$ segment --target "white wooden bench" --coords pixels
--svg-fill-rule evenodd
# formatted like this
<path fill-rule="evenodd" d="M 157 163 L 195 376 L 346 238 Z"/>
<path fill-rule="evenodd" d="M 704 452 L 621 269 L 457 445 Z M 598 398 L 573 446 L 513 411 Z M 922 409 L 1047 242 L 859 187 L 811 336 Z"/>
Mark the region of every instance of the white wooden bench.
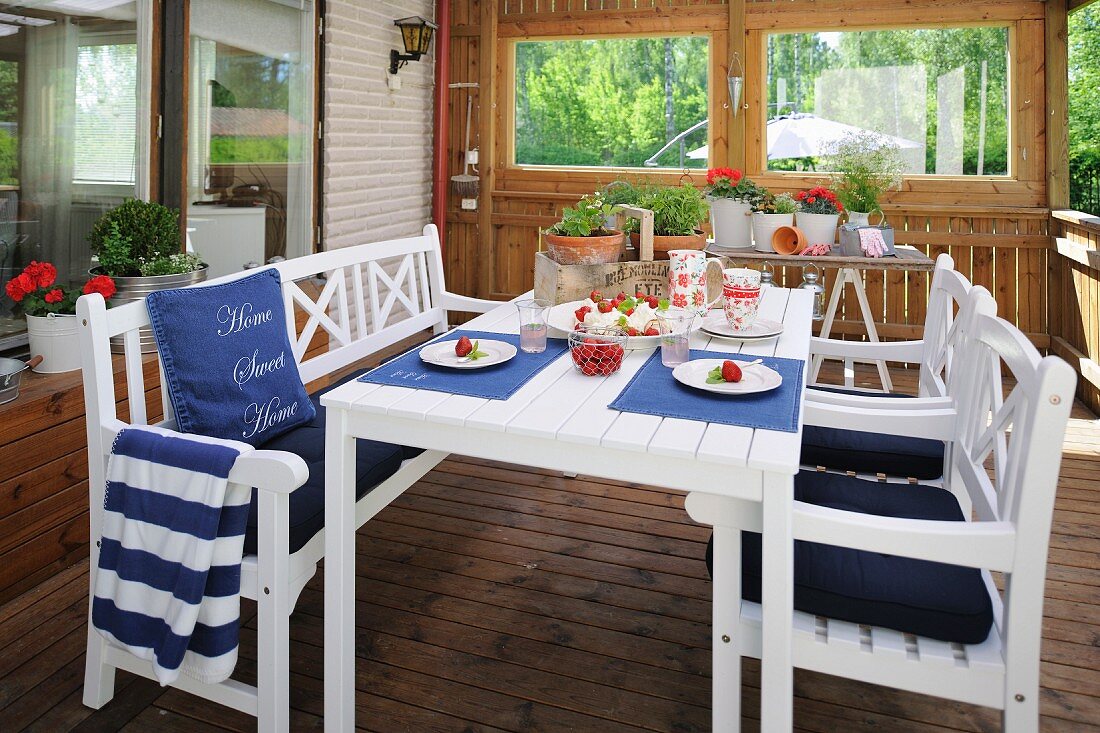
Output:
<path fill-rule="evenodd" d="M 428 329 L 438 334 L 447 330 L 449 311 L 484 312 L 500 304 L 461 296 L 446 291 L 438 231 L 430 224 L 419 237 L 366 244 L 307 256 L 274 265 L 281 277 L 289 337 L 303 382 L 309 384 Z M 243 559 L 241 596 L 256 600 L 258 613 L 257 683 L 255 687 L 233 680 L 210 686 L 183 676 L 173 686 L 257 717 L 259 731 L 289 731 L 289 616 L 303 587 L 314 574 L 324 548 L 323 529 L 294 554 L 289 553 L 290 494 L 306 482 L 309 470 L 301 457 L 284 451 L 258 450 L 236 462 L 229 480 L 256 488 L 259 515 L 258 552 Z M 88 435 L 90 522 L 90 587 L 94 589 L 103 509 L 106 466 L 114 436 L 129 424 L 147 424 L 148 411 L 138 330 L 150 324 L 144 301 L 107 309 L 101 296 L 83 296 L 78 303 Z M 109 644 L 89 625 L 83 703 L 98 709 L 113 698 L 116 668 L 152 678 L 151 665 Z M 367 493 L 356 505 L 357 527 L 363 524 L 446 457 L 445 452 L 427 451 L 403 462 L 397 473 Z M 110 338 L 123 338 L 128 421 L 120 419 Z M 329 350 L 303 361 L 319 328 L 329 334 Z M 175 426 L 168 392 L 162 388 L 163 428 Z M 297 283 L 320 276 L 324 284 L 315 300 Z M 296 327 L 295 308 L 309 315 L 300 333 Z M 218 284 L 242 277 L 251 271 L 214 280 Z"/>

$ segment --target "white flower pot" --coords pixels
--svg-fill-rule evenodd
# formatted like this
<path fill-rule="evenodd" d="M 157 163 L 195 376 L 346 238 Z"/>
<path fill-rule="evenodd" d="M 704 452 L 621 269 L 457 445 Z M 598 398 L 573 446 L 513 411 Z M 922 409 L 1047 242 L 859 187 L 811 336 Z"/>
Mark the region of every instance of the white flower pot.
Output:
<path fill-rule="evenodd" d="M 808 246 L 825 243 L 830 245 L 835 244 L 839 214 L 818 214 L 799 212 L 796 215 L 796 225 L 806 236 Z"/>
<path fill-rule="evenodd" d="M 794 214 L 782 214 L 755 212 L 752 215 L 752 230 L 755 250 L 762 252 L 775 252 L 772 242 L 772 237 L 776 229 L 782 226 L 792 226 L 794 221 Z"/>
<path fill-rule="evenodd" d="M 77 316 L 51 314 L 46 316 L 26 316 L 28 328 L 28 337 L 31 356 L 42 355 L 43 361 L 32 370 L 39 373 L 59 373 L 81 369 L 81 359 L 77 327 Z"/>
<path fill-rule="evenodd" d="M 710 207 L 714 241 L 715 246 L 729 248 L 746 248 L 752 246 L 751 206 L 747 202 L 737 199 L 706 197 Z"/>
<path fill-rule="evenodd" d="M 869 226 L 870 224 L 869 218 L 871 213 L 849 211 L 847 215 L 848 217 L 848 223 L 857 226 Z"/>

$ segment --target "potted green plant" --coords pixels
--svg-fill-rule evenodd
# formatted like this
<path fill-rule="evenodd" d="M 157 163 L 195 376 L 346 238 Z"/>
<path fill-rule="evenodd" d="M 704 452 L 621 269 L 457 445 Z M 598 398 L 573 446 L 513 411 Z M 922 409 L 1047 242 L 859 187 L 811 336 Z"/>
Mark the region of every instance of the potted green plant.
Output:
<path fill-rule="evenodd" d="M 767 192 L 753 203 L 752 228 L 755 250 L 763 252 L 775 252 L 772 242 L 774 232 L 782 226 L 793 226 L 795 213 L 799 211 L 800 205 L 790 193 L 783 193 L 776 195 Z"/>
<path fill-rule="evenodd" d="M 565 207 L 561 220 L 543 233 L 549 256 L 560 264 L 600 264 L 617 262 L 622 255 L 623 237 L 622 232 L 607 227 L 607 217 L 611 215 L 612 206 L 605 201 L 599 191 L 581 198 L 575 207 Z"/>
<path fill-rule="evenodd" d="M 632 206 L 637 204 L 641 189 L 638 185 L 626 180 L 616 180 L 602 187 L 601 192 L 604 203 L 612 207 L 625 205 Z M 615 214 L 611 212 L 606 219 L 605 228 L 612 229 L 616 224 Z"/>
<path fill-rule="evenodd" d="M 641 208 L 652 210 L 654 217 L 654 259 L 668 259 L 668 252 L 677 249 L 705 249 L 707 236 L 698 228 L 706 220 L 709 209 L 702 193 L 688 182 L 680 186 L 668 187 L 649 187 L 640 191 L 637 204 Z M 632 242 L 637 249 L 640 238 L 636 230 L 630 234 Z M 636 222 L 632 228 L 636 229 Z"/>
<path fill-rule="evenodd" d="M 752 203 L 762 195 L 760 189 L 738 169 L 724 168 L 708 169 L 707 178 L 707 185 L 704 191 L 709 206 L 715 245 L 719 247 L 736 248 L 743 248 L 752 246 L 752 234 L 751 223 Z"/>
<path fill-rule="evenodd" d="M 830 185 L 847 212 L 850 224 L 868 225 L 870 213 L 878 211 L 881 198 L 885 192 L 900 187 L 905 165 L 898 146 L 887 141 L 881 136 L 869 131 L 849 132 L 837 142 L 826 157 L 825 164 L 834 173 Z"/>
<path fill-rule="evenodd" d="M 115 304 L 142 300 L 151 292 L 188 286 L 205 280 L 208 267 L 197 255 L 182 252 L 178 211 L 154 202 L 129 199 L 103 214 L 89 233 L 88 240 L 98 263 L 90 272 L 94 275 L 107 275 L 113 278 L 117 288 Z M 155 351 L 155 343 L 150 329 L 141 329 L 142 352 Z"/>

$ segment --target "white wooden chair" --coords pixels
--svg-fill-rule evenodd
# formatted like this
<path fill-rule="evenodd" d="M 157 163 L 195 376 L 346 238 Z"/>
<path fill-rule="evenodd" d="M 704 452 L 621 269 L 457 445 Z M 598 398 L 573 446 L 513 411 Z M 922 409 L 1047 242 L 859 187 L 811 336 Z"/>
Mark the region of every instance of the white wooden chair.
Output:
<path fill-rule="evenodd" d="M 963 275 L 954 269 L 954 261 L 947 253 L 937 256 L 929 291 L 923 337 L 918 340 L 882 342 L 859 342 L 816 337 L 811 339 L 811 356 L 813 363 L 811 386 L 829 387 L 838 385 L 816 384 L 816 378 L 821 361 L 825 359 L 841 360 L 844 366 L 844 389 L 859 390 L 854 383 L 854 363 L 889 362 L 919 364 L 919 396 L 941 396 L 946 393 L 946 375 L 949 371 L 954 347 L 954 315 L 965 300 L 971 284 Z M 815 389 L 808 393 L 808 399 L 826 399 L 830 393 Z"/>
<path fill-rule="evenodd" d="M 484 312 L 499 304 L 448 293 L 444 283 L 442 257 L 436 228 L 430 224 L 419 237 L 361 245 L 312 255 L 279 263 L 290 340 L 303 382 L 310 383 L 429 328 L 440 334 L 447 329 L 449 311 Z M 258 602 L 257 686 L 253 687 L 234 680 L 208 686 L 183 676 L 173 686 L 257 717 L 259 731 L 289 731 L 289 618 L 301 590 L 315 572 L 325 546 L 323 529 L 294 554 L 289 553 L 290 494 L 308 479 L 308 469 L 300 456 L 282 451 L 259 450 L 237 461 L 229 479 L 257 489 L 259 517 L 258 553 L 243 558 L 241 595 Z M 91 585 L 94 589 L 107 462 L 114 436 L 129 424 L 146 424 L 148 412 L 138 329 L 150 325 L 144 301 L 108 309 L 100 295 L 84 296 L 78 301 L 89 451 Z M 150 664 L 106 643 L 89 624 L 83 704 L 99 709 L 113 697 L 115 668 L 152 678 Z M 446 457 L 442 452 L 428 451 L 403 462 L 398 472 L 369 492 L 356 505 L 356 519 L 359 527 Z M 125 405 L 117 400 L 111 337 L 123 338 L 126 393 Z M 306 350 L 319 328 L 329 333 L 329 351 L 304 361 Z M 296 283 L 320 275 L 326 281 L 315 301 Z M 174 428 L 171 404 L 166 390 L 162 390 L 163 427 Z M 295 327 L 295 306 L 309 316 L 300 334 Z M 215 280 L 224 283 L 249 273 L 240 273 Z"/>
<path fill-rule="evenodd" d="M 947 394 L 956 348 L 965 341 L 969 320 L 975 312 L 967 306 L 972 284 L 953 268 L 953 260 L 944 253 L 938 257 L 929 293 L 927 316 L 922 339 L 902 342 L 850 342 L 816 338 L 811 341 L 811 355 L 842 359 L 845 365 L 845 388 L 841 391 L 811 388 L 807 390 L 802 452 L 804 465 L 840 471 L 853 471 L 872 475 L 908 477 L 927 481 L 936 480 L 943 472 L 945 457 L 942 443 L 905 436 L 883 438 L 878 434 L 861 433 L 851 420 L 837 426 L 820 423 L 815 411 L 817 405 L 846 409 L 854 413 L 864 410 L 928 410 L 939 406 Z M 853 388 L 854 362 L 877 359 L 919 364 L 919 393 L 917 398 Z"/>
<path fill-rule="evenodd" d="M 1076 376 L 1068 364 L 1055 357 L 1042 357 L 1018 329 L 993 315 L 995 306 L 989 294 L 977 289 L 973 297 L 979 300 L 970 334 L 957 352 L 956 374 L 948 388 L 954 404 L 946 409 L 867 412 L 861 418 L 864 429 L 920 435 L 949 441 L 948 489 L 959 483 L 975 507 L 973 520 L 937 521 L 852 512 L 796 501 L 792 523 L 795 540 L 978 569 L 992 604 L 993 628 L 983 643 L 953 643 L 796 611 L 792 630 L 794 666 L 1002 710 L 1005 731 L 1038 731 L 1039 701 L 1039 659 L 1047 552 L 1063 439 L 1074 395 Z M 727 625 L 738 630 L 733 642 L 741 656 L 761 655 L 760 606 L 743 600 L 738 618 Z M 715 552 L 741 554 L 740 530 L 760 531 L 759 515 L 746 506 L 737 517 L 726 517 L 735 531 L 715 532 Z M 691 516 L 708 516 L 707 496 L 693 493 L 686 505 Z M 1007 398 L 1003 397 L 1001 365 L 1017 380 Z M 998 591 L 990 572 L 1004 573 L 1004 592 Z M 836 408 L 835 421 L 850 419 L 843 408 Z M 738 580 L 733 591 L 739 598 L 742 586 Z"/>

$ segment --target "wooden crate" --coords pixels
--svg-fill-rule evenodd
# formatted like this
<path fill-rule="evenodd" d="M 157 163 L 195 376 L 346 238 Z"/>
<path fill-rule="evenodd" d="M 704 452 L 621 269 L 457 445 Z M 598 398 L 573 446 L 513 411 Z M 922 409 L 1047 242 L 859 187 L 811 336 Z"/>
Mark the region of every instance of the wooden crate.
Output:
<path fill-rule="evenodd" d="M 594 288 L 611 297 L 620 291 L 630 295 L 639 292 L 660 297 L 666 297 L 669 264 L 667 260 L 657 262 L 653 258 L 653 213 L 648 210 L 623 206 L 617 212 L 621 229 L 627 218 L 637 218 L 641 223 L 639 249 L 626 249 L 622 260 L 615 263 L 588 265 L 562 265 L 552 259 L 540 248 L 535 257 L 534 288 L 535 297 L 549 301 L 553 304 L 585 299 Z"/>

